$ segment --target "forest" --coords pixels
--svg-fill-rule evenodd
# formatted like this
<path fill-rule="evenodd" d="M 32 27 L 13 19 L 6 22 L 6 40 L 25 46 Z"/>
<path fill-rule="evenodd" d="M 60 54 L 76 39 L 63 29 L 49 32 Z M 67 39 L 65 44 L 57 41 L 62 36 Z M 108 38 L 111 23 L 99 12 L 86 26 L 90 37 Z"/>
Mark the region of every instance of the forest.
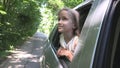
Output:
<path fill-rule="evenodd" d="M 3 57 L 4 57 L 9 54 L 9 51 L 14 49 L 16 47 L 23 43 L 24 41 L 30 37 L 37 31 L 43 32 L 44 33 L 48 35 L 53 28 L 57 22 L 57 16 L 56 18 L 57 13 L 61 8 L 66 7 L 73 8 L 78 5 L 85 0 L 0 0 L 0 58 Z"/>

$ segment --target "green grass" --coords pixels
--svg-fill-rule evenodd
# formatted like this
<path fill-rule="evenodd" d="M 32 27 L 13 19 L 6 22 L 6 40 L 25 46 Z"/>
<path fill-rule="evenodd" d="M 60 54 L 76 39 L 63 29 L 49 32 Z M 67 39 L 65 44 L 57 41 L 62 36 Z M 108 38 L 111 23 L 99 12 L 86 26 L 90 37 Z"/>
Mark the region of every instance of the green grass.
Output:
<path fill-rule="evenodd" d="M 6 59 L 8 58 L 6 57 L 12 53 L 10 51 L 12 50 L 4 50 L 6 51 L 1 51 L 0 54 L 0 64 Z"/>

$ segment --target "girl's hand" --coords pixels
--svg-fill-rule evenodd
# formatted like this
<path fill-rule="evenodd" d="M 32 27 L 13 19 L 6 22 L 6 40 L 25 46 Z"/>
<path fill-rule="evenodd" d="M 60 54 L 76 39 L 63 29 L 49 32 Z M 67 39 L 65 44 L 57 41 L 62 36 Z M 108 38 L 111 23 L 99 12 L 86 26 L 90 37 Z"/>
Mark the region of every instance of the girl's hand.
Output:
<path fill-rule="evenodd" d="M 60 56 L 65 56 L 71 61 L 72 61 L 73 55 L 74 54 L 70 51 L 64 48 L 60 47 L 57 52 L 57 55 Z"/>

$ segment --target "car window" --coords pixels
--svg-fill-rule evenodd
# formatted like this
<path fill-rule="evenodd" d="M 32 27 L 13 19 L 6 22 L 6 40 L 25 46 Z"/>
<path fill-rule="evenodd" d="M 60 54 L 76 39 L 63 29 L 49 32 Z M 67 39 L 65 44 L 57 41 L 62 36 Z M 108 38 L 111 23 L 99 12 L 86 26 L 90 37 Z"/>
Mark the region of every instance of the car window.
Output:
<path fill-rule="evenodd" d="M 54 51 L 58 50 L 59 46 L 60 48 L 59 41 L 59 37 L 60 33 L 58 31 L 57 25 L 56 25 L 50 35 L 49 38 L 50 41 L 54 50 Z"/>
<path fill-rule="evenodd" d="M 79 21 L 80 19 L 79 25 L 80 29 L 79 27 L 79 31 L 81 31 L 84 24 L 89 11 L 91 7 L 93 1 L 89 1 L 85 3 L 87 3 L 87 4 L 81 7 L 80 6 L 80 5 L 77 6 L 73 9 L 75 9 L 79 12 L 80 16 L 80 18 Z M 79 7 L 81 8 L 76 8 Z"/>
<path fill-rule="evenodd" d="M 80 32 L 84 24 L 86 18 L 91 7 L 92 3 L 92 1 L 88 1 L 86 4 L 87 5 L 82 6 L 79 6 L 79 8 L 73 8 L 75 9 L 79 12 L 80 16 L 80 20 L 79 25 L 80 28 L 79 29 Z M 60 34 L 57 30 L 57 24 L 51 33 L 49 38 L 51 43 L 53 45 L 53 49 L 56 51 L 60 46 L 59 43 L 59 36 Z"/>

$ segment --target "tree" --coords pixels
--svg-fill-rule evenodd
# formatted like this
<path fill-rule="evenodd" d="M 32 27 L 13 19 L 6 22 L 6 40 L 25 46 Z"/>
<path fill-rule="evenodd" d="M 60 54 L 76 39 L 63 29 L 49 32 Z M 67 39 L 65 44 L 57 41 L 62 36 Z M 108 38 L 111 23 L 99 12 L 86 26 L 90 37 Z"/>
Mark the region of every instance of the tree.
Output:
<path fill-rule="evenodd" d="M 3 50 L 10 49 L 11 46 L 17 46 L 15 45 L 21 42 L 21 41 L 26 39 L 28 36 L 32 36 L 36 31 L 38 27 L 40 20 L 39 3 L 41 3 L 37 0 L 0 0 L 0 50 Z"/>
<path fill-rule="evenodd" d="M 64 3 L 66 7 L 73 8 L 78 5 L 85 0 L 62 0 Z"/>
<path fill-rule="evenodd" d="M 53 28 L 56 24 L 57 20 L 57 16 L 56 16 L 59 9 L 60 9 L 66 6 L 72 8 L 74 7 L 83 1 L 84 0 L 0 0 L 0 50 L 4 50 L 9 49 L 19 43 L 23 40 L 24 40 L 28 37 L 33 35 L 36 31 L 38 29 L 38 25 L 39 25 L 39 29 L 40 31 L 48 34 L 49 36 L 49 33 Z M 40 22 L 40 26 L 39 24 Z"/>

